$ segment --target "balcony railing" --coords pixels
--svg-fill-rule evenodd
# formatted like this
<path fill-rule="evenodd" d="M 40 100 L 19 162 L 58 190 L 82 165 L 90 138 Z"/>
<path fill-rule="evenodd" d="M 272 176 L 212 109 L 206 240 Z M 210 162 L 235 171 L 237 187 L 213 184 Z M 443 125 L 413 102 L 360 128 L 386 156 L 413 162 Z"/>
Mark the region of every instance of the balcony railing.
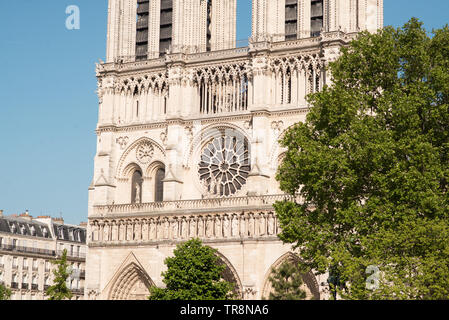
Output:
<path fill-rule="evenodd" d="M 37 291 L 38 289 L 38 284 L 32 284 L 31 287 L 32 290 Z"/>
<path fill-rule="evenodd" d="M 81 279 L 85 279 L 86 272 L 85 271 L 81 271 L 80 273 L 80 277 Z"/>
<path fill-rule="evenodd" d="M 82 288 L 76 289 L 71 289 L 71 292 L 74 294 L 79 295 L 83 295 L 84 293 L 84 288 L 80 287 Z"/>
<path fill-rule="evenodd" d="M 27 283 L 22 283 L 21 288 L 24 289 L 28 289 L 29 288 L 29 284 Z"/>
<path fill-rule="evenodd" d="M 18 283 L 16 282 L 11 282 L 11 288 L 14 289 L 18 289 Z"/>
<path fill-rule="evenodd" d="M 78 258 L 84 259 L 86 256 L 86 254 L 85 253 L 73 252 L 67 252 L 67 257 Z M 62 256 L 64 250 L 58 250 L 57 252 L 57 256 L 60 257 Z"/>
<path fill-rule="evenodd" d="M 32 253 L 36 254 L 53 256 L 55 255 L 55 251 L 53 250 L 49 250 L 36 248 L 30 247 L 22 247 L 10 245 L 2 245 L 1 247 L 0 245 L 0 250 L 9 251 L 19 252 L 28 253 Z"/>
<path fill-rule="evenodd" d="M 292 201 L 296 198 L 285 194 L 283 195 L 253 196 L 245 197 L 216 198 L 212 199 L 186 200 L 175 201 L 157 202 L 138 204 L 130 204 L 114 205 L 98 206 L 94 207 L 94 211 L 95 215 L 100 215 L 108 213 L 117 214 L 148 213 L 155 214 L 169 211 L 171 212 L 183 210 L 206 209 L 216 209 L 242 207 L 252 206 L 256 207 L 265 206 L 269 206 L 273 204 L 277 201 L 287 200 Z M 300 199 L 295 200 L 300 201 Z"/>

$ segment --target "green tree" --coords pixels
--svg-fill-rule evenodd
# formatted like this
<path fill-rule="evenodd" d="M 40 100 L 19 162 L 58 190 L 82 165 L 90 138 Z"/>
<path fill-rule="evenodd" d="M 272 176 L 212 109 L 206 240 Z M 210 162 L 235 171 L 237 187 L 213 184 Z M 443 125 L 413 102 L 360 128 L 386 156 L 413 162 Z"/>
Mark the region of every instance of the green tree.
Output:
<path fill-rule="evenodd" d="M 49 287 L 46 291 L 46 295 L 49 297 L 48 300 L 58 300 L 71 299 L 73 295 L 69 288 L 67 286 L 67 280 L 70 275 L 69 266 L 67 262 L 67 250 L 64 248 L 61 258 L 50 262 L 58 267 L 53 271 L 54 276 L 53 285 Z"/>
<path fill-rule="evenodd" d="M 233 297 L 233 293 L 234 285 L 224 280 L 222 275 L 226 267 L 220 260 L 216 250 L 202 244 L 199 239 L 194 239 L 179 245 L 174 251 L 174 257 L 170 257 L 165 260 L 167 267 L 167 271 L 161 274 L 164 278 L 163 282 L 166 284 L 166 288 L 161 288 L 153 287 L 150 291 L 150 300 L 225 300 Z"/>
<path fill-rule="evenodd" d="M 303 273 L 298 265 L 294 263 L 289 261 L 285 261 L 278 269 L 272 268 L 272 275 L 268 278 L 272 286 L 272 291 L 269 296 L 269 300 L 302 300 L 306 299 L 306 292 L 300 288 L 303 284 L 303 279 L 302 277 Z"/>
<path fill-rule="evenodd" d="M 282 190 L 288 193 L 301 195 L 305 202 L 277 202 L 275 207 L 282 228 L 281 239 L 299 248 L 305 265 L 322 273 L 332 270 L 333 288 L 343 299 L 449 299 L 449 148 L 449 26 L 433 31 L 433 35 L 428 35 L 418 20 L 413 18 L 401 28 L 387 27 L 375 34 L 363 33 L 346 48 L 338 60 L 330 64 L 333 85 L 307 98 L 312 107 L 305 122 L 290 128 L 280 143 L 288 149 L 277 175 Z M 374 265 L 381 271 L 372 275 L 370 269 Z"/>
<path fill-rule="evenodd" d="M 10 300 L 11 294 L 11 290 L 8 288 L 2 283 L 0 283 L 0 300 Z"/>

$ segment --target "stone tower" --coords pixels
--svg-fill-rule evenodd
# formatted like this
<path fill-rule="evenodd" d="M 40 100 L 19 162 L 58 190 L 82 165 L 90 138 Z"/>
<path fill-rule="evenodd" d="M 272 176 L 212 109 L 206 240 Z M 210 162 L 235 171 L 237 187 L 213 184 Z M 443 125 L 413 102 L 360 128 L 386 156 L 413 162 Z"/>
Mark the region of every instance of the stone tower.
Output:
<path fill-rule="evenodd" d="M 258 41 L 267 37 L 271 37 L 273 41 L 281 41 L 313 37 L 318 35 L 322 32 L 342 31 L 347 32 L 355 32 L 365 30 L 374 32 L 383 26 L 383 0 L 274 0 L 253 0 L 253 23 L 252 27 L 254 40 Z"/>
<path fill-rule="evenodd" d="M 297 253 L 278 239 L 279 227 L 272 203 L 291 197 L 282 193 L 275 178 L 277 168 L 285 153 L 278 142 L 287 128 L 305 119 L 309 107 L 305 99 L 307 94 L 320 90 L 330 81 L 325 66 L 338 56 L 340 48 L 354 38 L 359 30 L 375 31 L 382 26 L 382 0 L 253 0 L 253 34 L 248 47 L 235 48 L 236 0 L 109 0 L 107 61 L 97 65 L 99 108 L 97 132 L 97 147 L 92 184 L 89 189 L 88 253 L 86 271 L 86 297 L 90 299 L 138 299 L 147 297 L 150 285 L 163 286 L 161 272 L 165 270 L 164 259 L 171 255 L 176 245 L 192 238 L 200 238 L 206 244 L 217 249 L 221 260 L 227 267 L 224 277 L 235 283 L 237 293 L 244 299 L 262 299 L 271 291 L 268 279 L 272 268 L 287 260 L 298 259 Z M 304 276 L 308 295 L 317 299 L 326 299 L 325 274 L 321 280 L 311 273 Z"/>
<path fill-rule="evenodd" d="M 157 58 L 169 51 L 170 53 L 183 52 L 188 53 L 227 49 L 235 46 L 236 28 L 236 0 L 223 1 L 203 0 L 115 0 L 109 1 L 108 14 L 107 62 L 112 62 L 119 58 L 127 61 L 136 57 L 143 60 Z"/>

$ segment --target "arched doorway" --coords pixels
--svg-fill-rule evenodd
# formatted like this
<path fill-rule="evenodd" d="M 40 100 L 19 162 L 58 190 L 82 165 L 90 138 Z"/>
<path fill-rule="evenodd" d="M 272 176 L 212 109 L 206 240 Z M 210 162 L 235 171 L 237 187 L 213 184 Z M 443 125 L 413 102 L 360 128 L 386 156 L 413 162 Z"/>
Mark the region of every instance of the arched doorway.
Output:
<path fill-rule="evenodd" d="M 216 253 L 219 258 L 219 262 L 226 266 L 226 267 L 223 273 L 223 279 L 234 284 L 234 292 L 238 300 L 243 298 L 243 289 L 242 284 L 238 275 L 234 267 L 233 266 L 226 257 L 219 252 L 217 250 L 217 253 Z"/>
<path fill-rule="evenodd" d="M 288 252 L 278 259 L 269 269 L 266 274 L 264 282 L 262 294 L 262 298 L 268 299 L 269 295 L 272 290 L 271 282 L 268 280 L 272 273 L 272 269 L 278 269 L 284 262 L 288 261 L 294 263 L 300 262 L 300 258 L 295 254 L 291 252 Z M 311 271 L 303 275 L 303 284 L 302 288 L 306 293 L 306 300 L 319 300 L 320 298 L 319 285 L 314 274 Z"/>
<path fill-rule="evenodd" d="M 108 299 L 111 300 L 147 300 L 150 293 L 149 290 L 154 284 L 154 283 L 142 267 L 133 254 L 131 253 L 116 273 L 113 279 L 109 292 Z"/>

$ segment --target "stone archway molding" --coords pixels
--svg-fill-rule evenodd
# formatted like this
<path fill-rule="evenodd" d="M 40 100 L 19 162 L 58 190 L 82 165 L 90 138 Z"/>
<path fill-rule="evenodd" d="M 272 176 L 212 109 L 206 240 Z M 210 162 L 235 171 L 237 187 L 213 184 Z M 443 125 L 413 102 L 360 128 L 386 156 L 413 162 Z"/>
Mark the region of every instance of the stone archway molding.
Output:
<path fill-rule="evenodd" d="M 147 292 L 151 287 L 155 285 L 133 252 L 131 252 L 117 270 L 109 283 L 105 288 L 103 292 L 106 293 L 102 296 L 107 296 L 107 300 L 144 300 L 149 296 L 149 292 Z"/>
<path fill-rule="evenodd" d="M 271 276 L 273 267 L 275 269 L 280 267 L 285 261 L 288 261 L 296 263 L 301 261 L 300 257 L 295 253 L 291 252 L 287 252 L 279 258 L 277 259 L 275 263 L 271 265 L 265 275 L 263 285 L 262 298 L 268 299 L 270 293 L 272 289 L 271 282 L 270 284 L 269 277 Z M 312 271 L 307 272 L 309 273 L 303 275 L 303 280 L 306 287 L 307 299 L 320 300 L 320 293 L 318 281 Z"/>
<path fill-rule="evenodd" d="M 242 299 L 243 297 L 243 287 L 239 276 L 236 270 L 229 260 L 221 253 L 217 250 L 215 254 L 219 257 L 220 261 L 226 265 L 226 268 L 223 276 L 225 280 L 231 282 L 235 284 L 235 289 L 234 291 L 237 295 L 238 299 Z"/>
<path fill-rule="evenodd" d="M 151 158 L 150 163 L 157 161 L 162 161 L 159 155 L 165 158 L 165 149 L 158 143 L 154 140 L 150 138 L 146 137 L 141 137 L 129 145 L 123 153 L 119 159 L 116 171 L 116 178 L 126 178 L 126 169 L 131 163 L 135 163 L 135 164 L 139 163 L 135 155 L 130 154 L 137 149 L 139 145 L 147 143 L 153 146 L 154 150 L 159 151 Z M 142 164 L 138 166 L 144 171 L 142 173 L 146 172 L 146 168 L 148 167 L 148 164 Z"/>

